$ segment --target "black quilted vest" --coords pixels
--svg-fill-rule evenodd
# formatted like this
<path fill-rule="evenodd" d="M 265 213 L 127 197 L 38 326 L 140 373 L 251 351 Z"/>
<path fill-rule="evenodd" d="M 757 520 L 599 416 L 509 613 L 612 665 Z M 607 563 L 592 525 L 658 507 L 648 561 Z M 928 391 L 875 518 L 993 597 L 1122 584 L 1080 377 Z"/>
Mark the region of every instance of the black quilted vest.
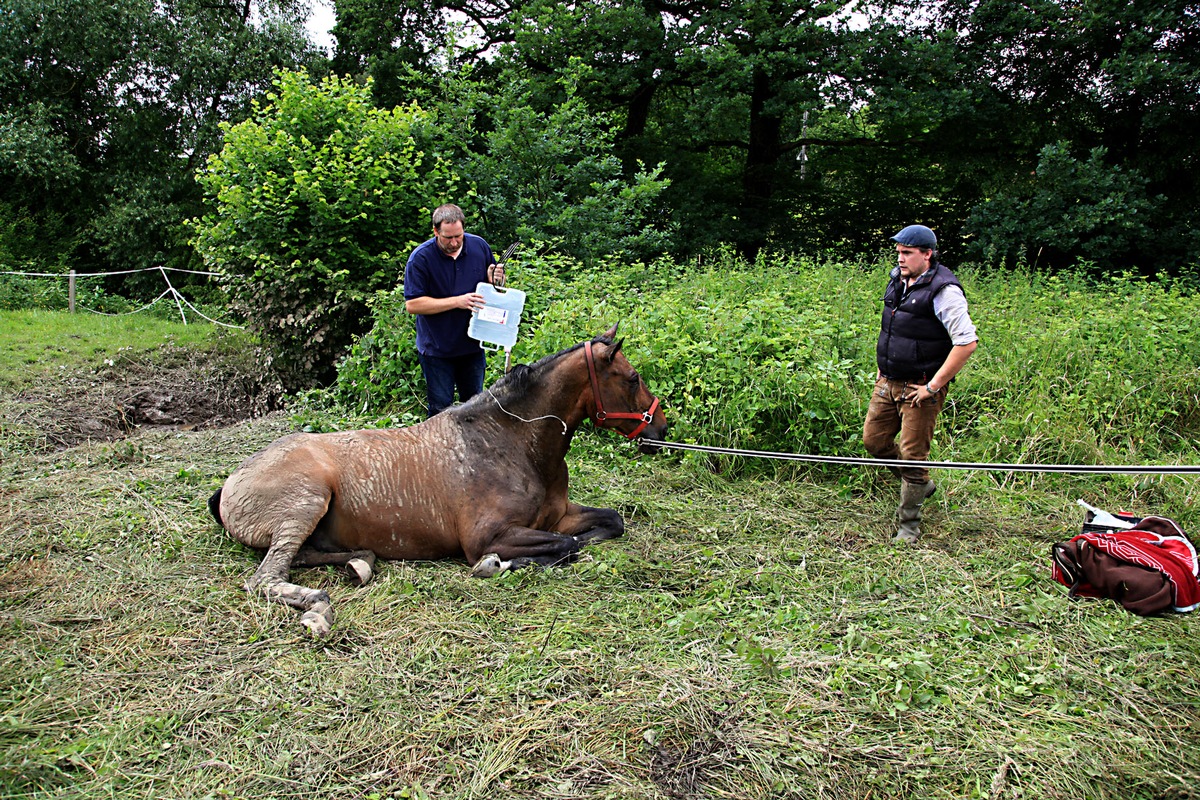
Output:
<path fill-rule="evenodd" d="M 953 346 L 950 336 L 934 312 L 933 303 L 935 296 L 948 286 L 962 287 L 955 275 L 942 264 L 936 263 L 910 287 L 906 288 L 898 270 L 894 270 L 885 292 L 880 334 L 877 345 L 877 364 L 880 372 L 888 378 L 923 384 L 928 382 L 945 361 Z"/>

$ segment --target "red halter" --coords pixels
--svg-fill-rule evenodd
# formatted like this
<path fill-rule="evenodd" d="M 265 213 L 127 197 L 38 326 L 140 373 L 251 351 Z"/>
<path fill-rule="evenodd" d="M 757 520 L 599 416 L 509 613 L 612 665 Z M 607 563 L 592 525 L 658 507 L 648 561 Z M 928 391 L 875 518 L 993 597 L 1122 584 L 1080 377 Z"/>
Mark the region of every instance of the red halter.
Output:
<path fill-rule="evenodd" d="M 651 422 L 659 404 L 658 398 L 651 394 L 653 401 L 648 410 L 644 412 L 621 412 L 609 414 L 603 408 L 600 392 L 598 379 L 594 364 L 591 342 L 587 341 L 584 345 L 586 359 L 596 407 L 593 421 L 598 426 L 606 420 L 621 419 L 638 419 L 642 422 L 631 433 L 623 434 L 630 440 L 637 438 Z"/>

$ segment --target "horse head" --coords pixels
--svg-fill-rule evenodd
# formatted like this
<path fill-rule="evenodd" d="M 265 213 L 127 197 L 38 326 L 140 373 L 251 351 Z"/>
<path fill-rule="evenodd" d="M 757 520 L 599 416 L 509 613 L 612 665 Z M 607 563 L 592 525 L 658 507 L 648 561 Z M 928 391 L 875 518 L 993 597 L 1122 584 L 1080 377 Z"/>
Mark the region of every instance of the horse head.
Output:
<path fill-rule="evenodd" d="M 664 440 L 668 427 L 657 397 L 650 392 L 644 381 L 622 352 L 622 341 L 616 339 L 619 322 L 596 339 L 584 344 L 585 355 L 592 391 L 590 416 L 597 427 L 615 430 L 630 439 L 638 439 L 640 452 L 653 453 L 660 449 L 652 443 Z"/>

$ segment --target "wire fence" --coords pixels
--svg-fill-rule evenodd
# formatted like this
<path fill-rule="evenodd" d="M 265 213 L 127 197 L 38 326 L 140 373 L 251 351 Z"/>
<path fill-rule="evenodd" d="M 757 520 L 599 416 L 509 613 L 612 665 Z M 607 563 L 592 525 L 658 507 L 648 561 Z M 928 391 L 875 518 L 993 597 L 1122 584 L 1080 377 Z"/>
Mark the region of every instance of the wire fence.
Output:
<path fill-rule="evenodd" d="M 64 273 L 0 271 L 0 275 L 35 278 L 66 279 L 68 283 L 68 312 L 76 313 L 76 309 L 103 316 L 125 316 L 145 312 L 161 302 L 174 302 L 184 325 L 188 324 L 185 306 L 196 315 L 215 325 L 244 330 L 244 326 L 223 322 L 204 314 L 173 285 L 167 273 L 172 272 L 213 277 L 221 277 L 222 273 L 166 267 L 152 267 L 139 269 L 90 273 L 79 273 L 74 270 Z M 148 272 L 158 272 L 168 287 L 153 300 L 139 308 L 124 312 L 114 313 L 106 312 L 84 306 L 77 302 L 77 280 L 88 278 L 104 278 L 123 275 L 129 275 Z"/>

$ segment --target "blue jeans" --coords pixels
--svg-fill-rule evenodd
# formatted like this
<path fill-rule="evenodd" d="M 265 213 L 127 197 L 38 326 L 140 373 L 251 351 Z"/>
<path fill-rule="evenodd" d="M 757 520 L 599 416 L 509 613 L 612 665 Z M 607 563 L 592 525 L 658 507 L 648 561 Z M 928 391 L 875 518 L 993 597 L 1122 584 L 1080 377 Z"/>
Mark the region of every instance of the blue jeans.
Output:
<path fill-rule="evenodd" d="M 427 384 L 427 415 L 431 417 L 453 404 L 456 389 L 460 402 L 464 402 L 482 391 L 486 365 L 485 352 L 481 349 L 477 352 L 463 356 L 446 358 L 418 354 L 423 373 Z"/>

